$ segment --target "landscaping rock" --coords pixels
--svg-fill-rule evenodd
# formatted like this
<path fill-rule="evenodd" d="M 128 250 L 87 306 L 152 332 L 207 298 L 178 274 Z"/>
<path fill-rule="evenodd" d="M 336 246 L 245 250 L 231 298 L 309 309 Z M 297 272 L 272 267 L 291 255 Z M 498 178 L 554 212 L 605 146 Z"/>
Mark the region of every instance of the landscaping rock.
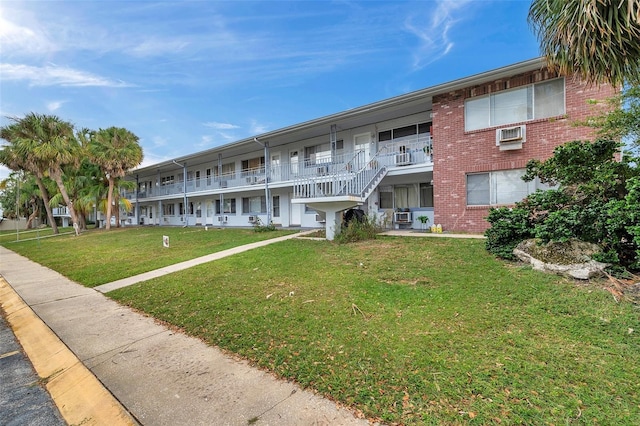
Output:
<path fill-rule="evenodd" d="M 515 248 L 513 252 L 516 257 L 522 261 L 531 264 L 533 269 L 548 272 L 555 273 L 578 279 L 585 280 L 598 276 L 603 275 L 603 270 L 609 265 L 604 263 L 598 262 L 592 259 L 593 255 L 600 252 L 600 248 L 595 244 L 574 240 L 563 243 L 555 243 L 541 244 L 539 240 L 534 239 L 530 239 L 522 242 Z"/>

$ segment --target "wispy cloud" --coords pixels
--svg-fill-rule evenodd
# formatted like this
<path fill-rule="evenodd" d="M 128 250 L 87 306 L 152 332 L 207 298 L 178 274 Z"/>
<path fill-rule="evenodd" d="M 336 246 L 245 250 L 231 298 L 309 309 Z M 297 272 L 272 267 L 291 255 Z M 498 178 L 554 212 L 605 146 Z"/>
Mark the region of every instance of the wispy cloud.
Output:
<path fill-rule="evenodd" d="M 45 52 L 56 50 L 55 46 L 44 33 L 40 31 L 38 26 L 32 26 L 33 29 L 15 22 L 7 18 L 5 10 L 0 8 L 0 43 L 2 46 L 5 57 L 12 54 L 41 54 Z"/>
<path fill-rule="evenodd" d="M 239 126 L 228 123 L 212 122 L 206 122 L 202 125 L 218 130 L 224 130 L 237 129 L 241 127 Z"/>
<path fill-rule="evenodd" d="M 131 87 L 132 85 L 125 82 L 110 79 L 86 72 L 67 67 L 60 67 L 53 65 L 49 65 L 41 67 L 19 64 L 0 63 L 0 72 L 4 81 L 27 81 L 30 86 L 49 86 L 82 87 L 94 86 L 101 87 Z"/>
<path fill-rule="evenodd" d="M 413 16 L 408 18 L 405 22 L 405 29 L 417 37 L 420 44 L 414 56 L 413 65 L 414 70 L 419 70 L 448 54 L 454 46 L 454 42 L 450 37 L 449 33 L 453 26 L 463 18 L 456 14 L 459 10 L 463 10 L 470 0 L 460 0 L 456 1 L 438 0 L 436 8 L 426 8 L 426 10 L 432 11 L 431 15 L 427 17 L 423 15 L 419 17 Z M 426 22 L 422 22 L 423 18 Z"/>
<path fill-rule="evenodd" d="M 252 120 L 250 126 L 250 130 L 251 134 L 259 134 L 267 132 L 270 128 L 266 125 L 261 123 L 258 123 L 256 120 Z"/>
<path fill-rule="evenodd" d="M 46 104 L 46 107 L 49 112 L 54 112 L 58 110 L 66 101 L 51 101 Z"/>

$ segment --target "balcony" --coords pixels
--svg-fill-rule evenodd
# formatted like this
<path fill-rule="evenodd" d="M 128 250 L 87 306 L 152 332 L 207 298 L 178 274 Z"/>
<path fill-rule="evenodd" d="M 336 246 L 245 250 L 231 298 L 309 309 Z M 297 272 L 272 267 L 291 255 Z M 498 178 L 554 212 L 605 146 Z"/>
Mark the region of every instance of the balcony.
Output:
<path fill-rule="evenodd" d="M 379 151 L 370 159 L 365 151 L 333 154 L 327 153 L 296 162 L 283 162 L 277 167 L 270 167 L 268 171 L 269 184 L 284 182 L 293 185 L 301 179 L 313 178 L 330 180 L 336 185 L 335 177 L 342 183 L 347 176 L 353 175 L 358 171 L 372 168 L 371 161 L 375 161 L 375 169 L 383 168 L 389 171 L 409 166 L 426 165 L 432 164 L 432 141 L 429 136 L 421 135 L 413 135 L 407 137 L 381 142 Z M 213 176 L 188 180 L 186 184 L 186 193 L 192 195 L 207 191 L 217 191 L 221 192 L 231 189 L 264 185 L 265 181 L 265 168 L 241 170 L 219 176 Z M 183 194 L 185 186 L 183 182 L 173 182 L 168 184 L 149 187 L 137 193 L 137 198 L 142 199 Z M 135 202 L 136 193 L 132 191 L 127 191 L 122 196 Z M 365 184 L 372 176 L 360 172 L 359 176 Z"/>

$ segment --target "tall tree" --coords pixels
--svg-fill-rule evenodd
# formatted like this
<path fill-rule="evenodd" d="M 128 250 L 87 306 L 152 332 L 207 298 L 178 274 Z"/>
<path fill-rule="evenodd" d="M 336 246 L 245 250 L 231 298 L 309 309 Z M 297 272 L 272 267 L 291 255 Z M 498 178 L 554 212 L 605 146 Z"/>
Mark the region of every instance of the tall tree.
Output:
<path fill-rule="evenodd" d="M 529 10 L 528 19 L 540 41 L 542 53 L 546 56 L 549 66 L 564 75 L 575 74 L 588 83 L 607 83 L 620 88 L 624 83 L 636 84 L 640 82 L 640 1 L 633 0 L 533 0 Z"/>
<path fill-rule="evenodd" d="M 138 142 L 138 137 L 127 129 L 114 127 L 105 129 L 101 129 L 96 132 L 90 132 L 86 131 L 81 132 L 83 142 L 91 160 L 101 168 L 108 180 L 109 186 L 107 194 L 107 211 L 106 230 L 110 229 L 110 225 L 113 207 L 115 203 L 114 198 L 114 189 L 116 180 L 125 176 L 127 171 L 139 165 L 143 159 L 143 151 Z"/>
<path fill-rule="evenodd" d="M 27 130 L 21 124 L 18 119 L 11 119 L 15 122 L 7 126 L 0 127 L 0 137 L 9 143 L 0 147 L 0 164 L 3 164 L 10 169 L 16 171 L 24 171 L 30 173 L 34 176 L 42 198 L 48 220 L 54 234 L 58 234 L 59 232 L 51 210 L 49 193 L 43 181 L 45 174 L 38 166 L 33 157 L 25 154 L 21 146 L 25 138 L 29 137 Z"/>

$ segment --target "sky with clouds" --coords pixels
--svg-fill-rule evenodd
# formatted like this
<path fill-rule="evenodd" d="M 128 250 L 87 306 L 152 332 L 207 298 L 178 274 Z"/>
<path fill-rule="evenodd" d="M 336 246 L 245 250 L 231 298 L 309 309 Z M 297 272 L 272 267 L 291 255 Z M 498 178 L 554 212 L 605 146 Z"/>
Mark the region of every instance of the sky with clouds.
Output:
<path fill-rule="evenodd" d="M 125 127 L 137 135 L 144 150 L 145 166 L 266 132 L 539 56 L 539 46 L 527 22 L 528 0 L 380 1 L 94 1 L 2 1 L 0 5 L 0 125 L 9 124 L 7 117 L 20 117 L 29 112 L 55 115 L 81 128 Z M 0 180 L 8 176 L 8 169 L 0 169 Z"/>

